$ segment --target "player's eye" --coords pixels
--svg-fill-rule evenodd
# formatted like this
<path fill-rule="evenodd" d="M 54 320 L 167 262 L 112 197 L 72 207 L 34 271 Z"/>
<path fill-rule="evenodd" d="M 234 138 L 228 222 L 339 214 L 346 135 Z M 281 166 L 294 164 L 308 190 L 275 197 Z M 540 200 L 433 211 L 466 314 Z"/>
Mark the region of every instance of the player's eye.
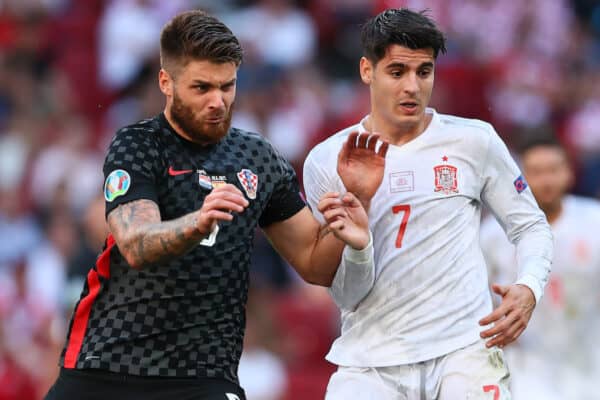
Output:
<path fill-rule="evenodd" d="M 210 86 L 205 84 L 202 84 L 194 86 L 195 89 L 200 92 L 205 93 L 210 89 Z"/>
<path fill-rule="evenodd" d="M 396 71 L 391 71 L 391 73 L 389 73 L 393 76 L 391 77 L 398 78 L 402 76 L 402 71 L 398 70 L 394 70 Z"/>
<path fill-rule="evenodd" d="M 432 70 L 430 69 L 422 69 L 424 70 L 420 70 L 418 74 L 419 74 L 420 77 L 425 78 L 429 76 L 431 74 Z"/>

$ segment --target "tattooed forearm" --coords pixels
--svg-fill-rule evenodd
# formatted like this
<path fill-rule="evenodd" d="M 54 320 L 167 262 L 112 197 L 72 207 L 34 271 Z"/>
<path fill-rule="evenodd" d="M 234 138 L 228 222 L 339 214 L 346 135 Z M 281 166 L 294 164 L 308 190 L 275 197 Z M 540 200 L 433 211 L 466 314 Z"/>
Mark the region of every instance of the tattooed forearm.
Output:
<path fill-rule="evenodd" d="M 133 268 L 140 268 L 146 265 L 163 262 L 182 255 L 197 245 L 203 237 L 196 227 L 196 213 L 191 213 L 171 221 L 161 221 L 159 208 L 154 202 L 147 200 L 139 200 L 121 205 L 111 212 L 108 217 L 108 222 L 112 233 L 122 254 Z"/>

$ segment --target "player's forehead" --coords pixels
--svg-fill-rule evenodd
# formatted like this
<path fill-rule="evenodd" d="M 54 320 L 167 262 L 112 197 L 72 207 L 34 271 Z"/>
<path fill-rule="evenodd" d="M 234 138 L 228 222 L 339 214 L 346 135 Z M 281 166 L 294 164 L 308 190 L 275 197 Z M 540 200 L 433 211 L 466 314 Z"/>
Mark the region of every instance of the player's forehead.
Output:
<path fill-rule="evenodd" d="M 387 47 L 385 55 L 378 63 L 381 67 L 386 68 L 398 64 L 402 64 L 408 67 L 412 67 L 417 68 L 422 65 L 427 64 L 434 64 L 435 61 L 434 56 L 434 51 L 432 48 L 418 49 L 411 49 L 397 44 L 393 44 Z"/>
<path fill-rule="evenodd" d="M 231 82 L 237 78 L 237 66 L 234 62 L 218 63 L 207 60 L 190 60 L 181 68 L 180 79 L 183 81 L 191 83 L 195 81 L 209 83 L 218 86 Z"/>
<path fill-rule="evenodd" d="M 522 161 L 525 167 L 534 167 L 551 166 L 565 163 L 567 160 L 567 156 L 564 150 L 557 146 L 536 146 L 529 149 L 522 155 Z"/>

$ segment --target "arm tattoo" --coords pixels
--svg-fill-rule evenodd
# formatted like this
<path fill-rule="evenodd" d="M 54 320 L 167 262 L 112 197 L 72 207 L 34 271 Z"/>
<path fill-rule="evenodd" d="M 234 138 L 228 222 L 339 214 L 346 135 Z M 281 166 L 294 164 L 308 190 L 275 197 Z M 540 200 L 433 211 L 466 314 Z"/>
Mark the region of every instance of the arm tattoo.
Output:
<path fill-rule="evenodd" d="M 196 216 L 194 212 L 170 221 L 161 221 L 160 212 L 156 203 L 148 200 L 137 200 L 119 206 L 109 214 L 108 221 L 111 231 L 123 256 L 131 263 L 133 267 L 139 268 L 151 264 L 169 261 L 184 254 L 197 245 L 199 241 L 203 238 L 196 228 Z"/>

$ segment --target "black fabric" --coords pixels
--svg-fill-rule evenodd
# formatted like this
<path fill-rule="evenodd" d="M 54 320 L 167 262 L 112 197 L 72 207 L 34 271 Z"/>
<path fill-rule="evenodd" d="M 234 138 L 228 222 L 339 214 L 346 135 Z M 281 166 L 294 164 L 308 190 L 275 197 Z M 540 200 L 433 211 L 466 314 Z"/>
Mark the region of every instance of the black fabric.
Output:
<path fill-rule="evenodd" d="M 217 377 L 236 382 L 245 325 L 245 306 L 247 299 L 249 267 L 254 232 L 259 222 L 264 226 L 293 216 L 304 207 L 295 173 L 291 167 L 262 136 L 233 128 L 221 142 L 210 147 L 194 146 L 176 134 L 162 115 L 122 129 L 114 137 L 105 161 L 104 172 L 107 177 L 116 169 L 124 171 L 131 176 L 127 193 L 106 202 L 107 214 L 119 204 L 138 199 L 148 199 L 158 203 L 162 220 L 175 219 L 200 208 L 210 189 L 199 184 L 208 178 L 214 184 L 231 183 L 247 194 L 250 205 L 230 222 L 221 222 L 214 246 L 199 245 L 180 258 L 139 270 L 131 269 L 115 245 L 110 252 L 110 278 L 100 277 L 100 290 L 92 306 L 85 334 L 75 369 L 97 369 L 142 376 L 189 377 Z M 247 176 L 257 176 L 255 195 L 243 185 L 237 174 L 248 169 Z M 81 298 L 90 292 L 86 281 Z M 64 367 L 65 347 L 60 360 Z M 67 346 L 72 333 L 69 328 Z"/>
<path fill-rule="evenodd" d="M 236 395 L 239 400 L 246 400 L 244 391 L 236 384 L 224 379 L 198 378 L 173 378 L 128 376 L 120 374 L 93 370 L 77 370 L 61 369 L 58 379 L 45 396 L 44 400 L 174 400 L 236 400 Z"/>

